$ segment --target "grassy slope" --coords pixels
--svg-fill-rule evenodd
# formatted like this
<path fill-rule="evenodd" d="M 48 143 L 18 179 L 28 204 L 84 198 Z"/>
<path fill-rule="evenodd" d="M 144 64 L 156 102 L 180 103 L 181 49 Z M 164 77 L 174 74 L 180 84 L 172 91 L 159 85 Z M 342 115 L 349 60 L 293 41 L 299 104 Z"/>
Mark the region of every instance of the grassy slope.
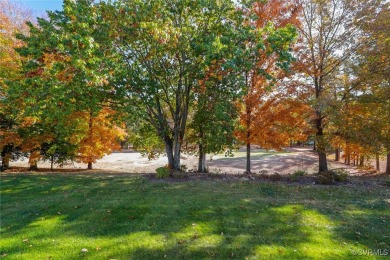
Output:
<path fill-rule="evenodd" d="M 390 208 L 387 201 L 390 197 L 389 187 L 382 188 L 319 186 L 303 186 L 274 183 L 233 183 L 218 181 L 200 181 L 171 183 L 150 181 L 141 177 L 117 177 L 77 175 L 1 175 L 1 224 L 0 255 L 6 255 L 4 259 L 76 259 L 80 258 L 95 259 L 149 259 L 164 258 L 199 259 L 203 258 L 218 259 L 256 259 L 260 257 L 334 259 L 335 257 L 349 259 L 356 250 L 376 249 L 390 249 Z M 88 249 L 88 253 L 81 253 L 82 248 Z"/>

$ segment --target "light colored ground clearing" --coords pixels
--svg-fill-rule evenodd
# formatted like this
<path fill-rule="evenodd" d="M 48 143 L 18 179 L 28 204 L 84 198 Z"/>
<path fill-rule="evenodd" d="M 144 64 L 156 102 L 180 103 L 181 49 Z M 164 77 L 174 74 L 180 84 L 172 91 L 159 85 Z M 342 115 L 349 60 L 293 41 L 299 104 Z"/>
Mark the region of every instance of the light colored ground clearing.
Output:
<path fill-rule="evenodd" d="M 277 172 L 284 174 L 292 173 L 297 170 L 304 170 L 309 173 L 315 173 L 318 168 L 318 158 L 316 153 L 309 148 L 293 148 L 281 153 L 256 149 L 251 152 L 252 172 L 257 173 L 264 170 L 270 173 Z M 154 160 L 150 160 L 137 152 L 129 151 L 127 152 L 116 152 L 105 157 L 97 161 L 94 165 L 94 169 L 124 172 L 139 173 L 154 173 L 156 168 L 163 166 L 167 164 L 167 159 L 164 155 Z M 245 150 L 241 149 L 240 151 L 234 153 L 234 157 L 225 157 L 224 154 L 212 155 L 207 155 L 207 164 L 210 172 L 218 173 L 239 174 L 245 172 L 246 158 Z M 181 164 L 186 166 L 187 170 L 196 171 L 198 158 L 192 155 L 182 154 Z M 329 159 L 329 169 L 345 169 L 354 174 L 363 173 L 360 169 Z M 66 165 L 62 168 L 75 169 L 86 169 L 86 164 L 75 163 Z M 27 167 L 28 161 L 23 161 L 13 162 L 11 166 Z M 44 168 L 49 168 L 51 163 L 45 162 L 40 162 L 37 167 Z"/>

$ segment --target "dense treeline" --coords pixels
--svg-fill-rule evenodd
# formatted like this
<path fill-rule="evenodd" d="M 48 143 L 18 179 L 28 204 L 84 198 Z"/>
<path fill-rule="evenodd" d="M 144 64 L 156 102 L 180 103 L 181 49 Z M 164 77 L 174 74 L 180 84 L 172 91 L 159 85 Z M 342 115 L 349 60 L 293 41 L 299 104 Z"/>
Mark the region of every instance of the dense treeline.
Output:
<path fill-rule="evenodd" d="M 264 148 L 281 149 L 292 142 L 304 142 L 314 137 L 319 157 L 319 171 L 327 172 L 327 154 L 335 150 L 336 160 L 340 160 L 340 150 L 344 151 L 345 162 L 364 165 L 368 159 L 385 155 L 388 159 L 386 172 L 390 174 L 390 50 L 389 5 L 386 1 L 316 0 L 233 1 L 195 0 L 125 0 L 94 3 L 90 0 L 64 0 L 63 11 L 48 12 L 46 19 L 39 18 L 33 23 L 28 15 L 14 18 L 24 10 L 15 8 L 12 2 L 0 0 L 0 146 L 3 170 L 8 168 L 10 161 L 21 156 L 28 156 L 30 169 L 36 169 L 39 160 L 48 160 L 57 165 L 72 160 L 87 163 L 90 170 L 95 161 L 119 147 L 119 142 L 125 139 L 152 157 L 160 153 L 167 154 L 169 168 L 180 170 L 180 152 L 196 153 L 199 157 L 199 172 L 207 171 L 205 155 L 240 145 L 247 146 L 247 173 L 251 172 L 250 155 L 251 145 L 259 145 Z"/>

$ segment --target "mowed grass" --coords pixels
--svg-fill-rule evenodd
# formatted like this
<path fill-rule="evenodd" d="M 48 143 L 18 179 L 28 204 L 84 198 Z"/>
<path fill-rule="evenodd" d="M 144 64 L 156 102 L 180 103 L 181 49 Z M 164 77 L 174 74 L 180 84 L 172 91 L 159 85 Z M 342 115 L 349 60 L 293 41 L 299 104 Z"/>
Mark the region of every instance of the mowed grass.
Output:
<path fill-rule="evenodd" d="M 91 175 L 83 174 L 43 174 L 36 175 L 8 174 L 1 176 L 1 224 L 0 255 L 7 259 L 180 259 L 257 259 L 261 258 L 284 259 L 348 259 L 357 254 L 363 255 L 367 258 L 379 258 L 369 252 L 386 253 L 390 248 L 390 188 L 385 186 L 372 188 L 341 186 L 292 185 L 277 183 L 245 182 L 231 182 L 210 180 L 183 182 L 161 182 L 151 181 L 143 177 Z M 87 252 L 80 251 L 87 248 Z"/>

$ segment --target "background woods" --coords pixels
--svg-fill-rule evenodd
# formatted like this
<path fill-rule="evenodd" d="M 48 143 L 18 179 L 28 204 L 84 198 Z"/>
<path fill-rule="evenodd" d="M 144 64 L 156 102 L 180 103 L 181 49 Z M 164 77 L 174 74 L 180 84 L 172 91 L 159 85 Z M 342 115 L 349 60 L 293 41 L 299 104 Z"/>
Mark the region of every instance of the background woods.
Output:
<path fill-rule="evenodd" d="M 335 159 L 364 166 L 370 159 L 387 158 L 386 172 L 390 174 L 389 21 L 389 5 L 386 1 L 312 0 L 282 1 L 191 1 L 185 0 L 163 1 L 116 1 L 64 0 L 62 11 L 48 12 L 46 18 L 34 19 L 28 11 L 11 1 L 0 0 L 0 146 L 3 171 L 9 167 L 11 161 L 28 156 L 30 169 L 37 169 L 40 160 L 49 160 L 52 165 L 65 163 L 70 160 L 86 163 L 90 169 L 96 160 L 119 148 L 119 143 L 125 139 L 152 158 L 166 153 L 168 168 L 177 171 L 182 169 L 180 161 L 182 152 L 199 155 L 198 172 L 207 172 L 206 155 L 241 146 L 246 148 L 246 172 L 251 174 L 251 149 L 254 144 L 266 149 L 282 149 L 295 142 L 315 141 L 319 162 L 318 172 L 328 172 L 327 155 L 335 152 Z"/>

